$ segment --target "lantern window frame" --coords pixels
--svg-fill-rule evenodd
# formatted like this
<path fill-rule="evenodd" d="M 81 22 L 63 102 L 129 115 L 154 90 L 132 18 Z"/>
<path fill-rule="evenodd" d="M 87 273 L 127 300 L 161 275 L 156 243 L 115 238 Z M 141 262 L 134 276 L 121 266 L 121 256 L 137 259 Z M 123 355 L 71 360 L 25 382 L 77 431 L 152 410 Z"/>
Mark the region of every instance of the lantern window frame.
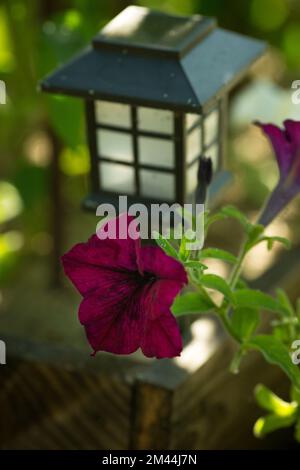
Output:
<path fill-rule="evenodd" d="M 187 129 L 187 113 L 176 111 L 172 109 L 163 109 L 143 104 L 139 105 L 121 102 L 129 107 L 130 117 L 130 126 L 125 126 L 103 123 L 96 117 L 96 101 L 104 101 L 108 103 L 120 103 L 115 101 L 101 98 L 86 100 L 86 118 L 88 142 L 90 150 L 92 195 L 97 199 L 101 196 L 113 198 L 119 195 L 117 191 L 104 189 L 101 184 L 101 174 L 100 163 L 106 163 L 120 165 L 134 169 L 134 190 L 128 192 L 128 197 L 143 202 L 174 202 L 183 203 L 188 201 L 190 194 L 187 187 L 187 171 L 198 162 L 203 155 L 209 157 L 209 150 L 217 144 L 218 150 L 218 165 L 215 169 L 215 174 L 223 167 L 224 155 L 224 136 L 226 132 L 226 95 L 214 101 L 201 113 L 195 113 L 198 117 L 191 126 Z M 148 137 L 173 143 L 174 159 L 174 167 L 144 163 L 140 161 L 139 137 Z M 129 161 L 111 157 L 99 153 L 97 135 L 98 130 L 124 133 L 132 138 L 132 147 L 133 159 Z M 141 184 L 143 170 L 169 174 L 174 177 L 174 193 L 172 198 L 157 198 L 143 195 Z M 140 107 L 156 110 L 163 110 L 171 112 L 173 117 L 172 133 L 142 130 L 138 125 L 138 111 Z M 201 141 L 199 154 L 187 163 L 187 137 L 200 125 Z M 205 121 L 214 110 L 218 110 L 218 127 L 216 131 L 216 137 L 206 146 L 205 141 Z"/>

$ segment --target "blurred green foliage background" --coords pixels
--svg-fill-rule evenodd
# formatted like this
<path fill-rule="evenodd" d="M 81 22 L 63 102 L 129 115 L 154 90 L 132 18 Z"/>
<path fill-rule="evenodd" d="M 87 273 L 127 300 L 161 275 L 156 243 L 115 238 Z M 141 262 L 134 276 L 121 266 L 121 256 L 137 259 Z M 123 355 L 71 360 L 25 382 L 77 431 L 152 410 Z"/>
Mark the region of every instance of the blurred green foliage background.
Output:
<path fill-rule="evenodd" d="M 59 166 L 63 176 L 63 198 L 66 212 L 79 207 L 81 199 L 87 190 L 87 179 L 89 164 L 85 141 L 82 102 L 68 98 L 44 96 L 37 91 L 38 79 L 65 61 L 88 42 L 104 24 L 130 3 L 182 14 L 200 13 L 217 17 L 219 24 L 223 27 L 267 41 L 273 47 L 269 60 L 265 65 L 265 73 L 269 79 L 288 89 L 292 80 L 300 79 L 300 0 L 142 0 L 135 2 L 120 0 L 0 0 L 0 79 L 5 81 L 7 89 L 7 104 L 0 106 L 0 167 L 1 171 L 0 192 L 0 282 L 10 283 L 24 255 L 49 257 L 52 253 L 53 237 L 49 222 L 52 201 L 51 184 L 51 173 L 52 143 L 50 128 L 54 129 L 62 143 L 59 161 Z M 253 149 L 253 157 L 237 157 L 236 144 L 249 150 L 249 134 L 232 133 L 230 146 L 231 164 L 243 181 L 243 185 L 237 185 L 235 197 L 247 201 L 248 207 L 255 209 L 267 192 L 266 169 L 270 179 L 274 182 L 274 165 L 254 158 L 257 152 Z M 264 156 L 265 149 L 259 155 Z M 256 189 L 253 195 L 254 184 Z"/>

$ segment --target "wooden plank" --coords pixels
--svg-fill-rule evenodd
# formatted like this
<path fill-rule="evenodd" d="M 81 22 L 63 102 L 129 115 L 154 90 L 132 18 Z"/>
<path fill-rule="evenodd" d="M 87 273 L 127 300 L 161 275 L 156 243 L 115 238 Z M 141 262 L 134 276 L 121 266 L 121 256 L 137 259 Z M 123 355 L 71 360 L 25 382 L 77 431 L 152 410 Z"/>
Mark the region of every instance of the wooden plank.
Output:
<path fill-rule="evenodd" d="M 256 354 L 251 354 L 245 361 L 238 376 L 231 374 L 228 370 L 229 361 L 232 356 L 232 348 L 229 341 L 225 341 L 213 358 L 194 374 L 181 386 L 174 393 L 174 412 L 172 416 L 172 435 L 170 441 L 170 449 L 234 449 L 266 447 L 273 445 L 275 440 L 271 437 L 268 441 L 261 442 L 255 439 L 252 433 L 253 424 L 261 412 L 254 401 L 253 390 L 256 384 L 261 382 L 280 392 L 286 389 L 287 381 L 279 369 L 267 365 L 261 357 Z"/>
<path fill-rule="evenodd" d="M 133 390 L 132 411 L 131 436 L 130 441 L 130 448 L 135 450 L 148 449 L 156 450 L 161 449 L 167 449 L 169 446 L 169 442 L 171 431 L 170 427 L 171 423 L 172 405 L 172 400 L 173 392 L 169 390 L 142 382 L 137 382 Z"/>
<path fill-rule="evenodd" d="M 0 404 L 1 410 L 0 433 L 1 449 L 105 449 L 124 449 L 128 448 L 130 425 L 131 386 L 122 377 L 118 377 L 113 374 L 97 374 L 86 371 L 69 371 L 58 366 L 54 367 L 46 364 L 15 360 L 10 362 L 10 373 L 0 377 Z"/>

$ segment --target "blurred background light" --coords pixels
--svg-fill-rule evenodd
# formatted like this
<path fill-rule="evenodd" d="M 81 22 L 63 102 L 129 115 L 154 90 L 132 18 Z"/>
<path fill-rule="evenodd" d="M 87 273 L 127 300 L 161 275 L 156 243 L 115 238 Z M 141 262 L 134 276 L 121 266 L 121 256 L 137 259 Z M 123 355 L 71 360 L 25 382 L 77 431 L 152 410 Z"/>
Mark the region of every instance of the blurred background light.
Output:
<path fill-rule="evenodd" d="M 262 31 L 273 31 L 281 27 L 286 20 L 289 14 L 288 0 L 252 0 L 250 14 L 251 20 L 254 26 L 258 28 Z"/>

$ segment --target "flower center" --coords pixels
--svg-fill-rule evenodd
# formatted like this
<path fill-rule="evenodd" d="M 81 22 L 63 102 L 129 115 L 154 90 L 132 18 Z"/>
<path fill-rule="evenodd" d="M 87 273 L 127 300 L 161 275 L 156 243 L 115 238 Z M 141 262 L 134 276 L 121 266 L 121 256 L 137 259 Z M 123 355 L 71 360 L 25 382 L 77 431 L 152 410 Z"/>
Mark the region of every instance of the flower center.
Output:
<path fill-rule="evenodd" d="M 157 279 L 156 275 L 150 272 L 144 272 L 142 278 L 143 276 L 144 282 L 153 282 L 157 280 Z"/>

